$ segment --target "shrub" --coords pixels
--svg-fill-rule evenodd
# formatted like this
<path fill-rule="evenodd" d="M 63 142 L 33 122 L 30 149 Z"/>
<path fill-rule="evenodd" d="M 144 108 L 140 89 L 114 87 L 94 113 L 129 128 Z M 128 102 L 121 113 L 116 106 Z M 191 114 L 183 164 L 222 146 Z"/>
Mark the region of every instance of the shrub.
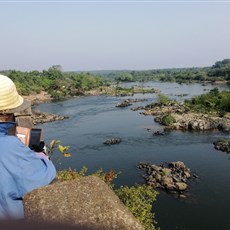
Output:
<path fill-rule="evenodd" d="M 64 170 L 58 171 L 57 176 L 58 179 L 62 181 L 71 180 L 81 177 L 81 175 L 77 172 L 76 171 L 71 169 L 66 169 L 68 170 Z"/>
<path fill-rule="evenodd" d="M 160 105 L 168 105 L 171 101 L 167 96 L 163 94 L 159 94 L 158 96 L 157 103 Z"/>
<path fill-rule="evenodd" d="M 161 122 L 162 124 L 166 126 L 170 126 L 173 122 L 174 121 L 174 117 L 170 114 L 163 116 Z"/>
<path fill-rule="evenodd" d="M 187 100 L 185 101 L 185 105 L 189 107 L 191 109 L 197 112 L 205 113 L 210 112 L 217 112 L 223 114 L 226 112 L 230 112 L 230 93 L 229 91 L 225 91 L 219 92 L 218 88 L 213 88 L 215 89 L 210 90 L 210 92 L 202 95 L 193 97 L 191 100 Z"/>
<path fill-rule="evenodd" d="M 134 185 L 136 186 L 129 187 L 125 186 L 120 188 L 115 191 L 118 196 L 120 199 L 125 205 L 142 224 L 145 228 L 147 230 L 154 230 L 155 228 L 156 221 L 154 219 L 154 213 L 150 210 L 152 210 L 152 205 L 156 198 L 157 192 L 153 190 L 153 188 L 149 186 L 145 185 Z"/>

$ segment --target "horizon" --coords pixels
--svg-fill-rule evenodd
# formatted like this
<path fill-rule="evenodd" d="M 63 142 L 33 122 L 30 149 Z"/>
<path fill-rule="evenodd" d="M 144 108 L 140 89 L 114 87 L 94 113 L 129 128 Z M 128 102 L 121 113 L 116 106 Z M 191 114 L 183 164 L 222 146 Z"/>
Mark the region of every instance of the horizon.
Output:
<path fill-rule="evenodd" d="M 176 69 L 174 70 L 181 69 L 196 69 L 208 68 L 212 67 L 212 65 L 210 66 L 203 66 L 199 67 L 195 66 L 189 67 L 176 67 L 166 68 L 148 69 L 110 69 L 90 70 L 62 70 L 62 72 L 96 72 L 117 72 L 115 71 L 121 72 L 119 71 L 123 72 L 128 71 L 126 72 L 133 71 L 148 71 L 165 70 L 171 70 Z M 52 65 L 54 66 L 51 66 L 46 69 L 36 70 L 38 69 L 28 70 L 22 70 L 11 68 L 13 69 L 4 69 L 0 70 L 0 72 L 14 71 L 29 72 L 37 71 L 40 72 L 48 70 L 50 68 L 51 68 L 56 65 Z M 221 61 L 225 59 L 225 58 L 221 60 L 219 61 Z M 213 65 L 215 64 L 214 62 Z"/>

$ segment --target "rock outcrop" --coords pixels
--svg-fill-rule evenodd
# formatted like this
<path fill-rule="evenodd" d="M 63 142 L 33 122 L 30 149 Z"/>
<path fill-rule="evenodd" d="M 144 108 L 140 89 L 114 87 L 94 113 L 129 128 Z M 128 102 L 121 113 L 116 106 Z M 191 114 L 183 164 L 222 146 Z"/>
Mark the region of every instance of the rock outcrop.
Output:
<path fill-rule="evenodd" d="M 158 116 L 153 119 L 157 122 L 161 123 L 162 119 L 163 116 L 169 114 L 174 118 L 173 121 L 168 128 L 174 129 L 191 130 L 208 130 L 217 129 L 228 132 L 230 131 L 230 117 L 228 116 L 220 117 L 216 115 L 209 114 L 195 113 L 188 110 L 183 104 L 177 103 L 174 102 L 166 106 L 159 106 L 156 104 L 152 104 L 140 107 L 134 108 L 131 109 L 134 110 L 144 110 L 144 111 L 140 113 L 146 115 L 151 115 Z"/>
<path fill-rule="evenodd" d="M 132 103 L 138 103 L 136 102 L 146 101 L 146 99 L 127 99 L 123 101 L 117 104 L 116 103 L 116 107 L 126 107 L 132 105 Z"/>
<path fill-rule="evenodd" d="M 141 106 L 134 108 L 130 109 L 134 111 L 139 110 L 145 110 L 140 114 L 149 115 L 162 115 L 170 113 L 184 113 L 189 110 L 186 108 L 181 104 L 173 102 L 167 105 L 159 105 L 156 103 L 150 104 L 145 106 Z"/>
<path fill-rule="evenodd" d="M 32 110 L 32 115 L 31 117 L 34 125 L 36 125 L 40 123 L 52 122 L 54 121 L 63 120 L 68 118 L 68 116 L 62 116 L 53 114 L 45 113 L 47 112 L 42 112 L 38 110 Z"/>
<path fill-rule="evenodd" d="M 213 143 L 215 148 L 215 149 L 220 150 L 227 153 L 230 153 L 230 140 L 219 140 Z"/>
<path fill-rule="evenodd" d="M 130 101 L 129 100 L 125 100 L 121 102 L 117 104 L 116 103 L 116 107 L 126 107 L 132 105 Z"/>
<path fill-rule="evenodd" d="M 154 188 L 159 188 L 170 192 L 182 194 L 182 193 L 188 189 L 187 179 L 191 178 L 191 172 L 189 168 L 182 162 L 180 161 L 176 161 L 178 162 L 174 162 L 168 163 L 167 167 L 162 165 L 157 165 L 146 163 L 141 162 L 138 166 L 138 168 L 144 170 L 145 172 L 144 176 L 146 180 L 146 183 Z"/>
<path fill-rule="evenodd" d="M 170 115 L 172 115 L 174 119 L 173 124 L 172 122 L 171 127 L 174 129 L 199 130 L 207 130 L 218 129 L 226 132 L 230 131 L 230 119 L 225 117 L 215 117 L 210 115 L 204 114 L 190 113 L 180 114 L 174 113 Z"/>
<path fill-rule="evenodd" d="M 118 144 L 122 141 L 122 139 L 118 137 L 115 137 L 108 139 L 103 142 L 103 144 L 107 145 L 111 145 Z"/>
<path fill-rule="evenodd" d="M 41 221 L 66 224 L 72 226 L 76 226 L 89 227 L 93 229 L 106 229 L 129 230 L 144 230 L 143 226 L 139 223 L 128 209 L 124 205 L 111 189 L 106 184 L 106 183 L 99 178 L 94 176 L 89 176 L 73 180 L 61 182 L 57 182 L 52 184 L 32 191 L 25 196 L 24 201 L 25 216 L 27 220 L 35 222 L 41 222 Z"/>

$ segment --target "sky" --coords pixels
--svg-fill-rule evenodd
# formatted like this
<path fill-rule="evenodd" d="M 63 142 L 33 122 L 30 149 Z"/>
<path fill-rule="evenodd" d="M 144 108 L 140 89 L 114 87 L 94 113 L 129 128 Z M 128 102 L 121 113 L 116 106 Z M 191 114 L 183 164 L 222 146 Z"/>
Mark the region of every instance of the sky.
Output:
<path fill-rule="evenodd" d="M 64 71 L 116 70 L 142 70 L 155 69 L 211 66 L 216 62 L 230 57 L 230 1 L 163 1 L 114 1 L 110 0 L 98 1 L 24 1 L 17 0 L 13 1 L 0 1 L 0 70 L 14 69 L 23 71 L 42 70 L 47 69 L 53 65 L 61 65 Z"/>

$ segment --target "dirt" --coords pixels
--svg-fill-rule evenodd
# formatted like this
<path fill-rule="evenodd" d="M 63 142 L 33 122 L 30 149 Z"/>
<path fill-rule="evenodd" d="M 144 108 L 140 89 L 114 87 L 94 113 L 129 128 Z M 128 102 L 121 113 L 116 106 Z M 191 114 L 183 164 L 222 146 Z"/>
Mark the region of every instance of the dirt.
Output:
<path fill-rule="evenodd" d="M 24 98 L 31 101 L 31 104 L 34 105 L 44 103 L 50 102 L 52 99 L 50 95 L 46 92 L 43 91 L 38 94 L 34 93 L 27 96 L 23 96 L 23 98 Z"/>

